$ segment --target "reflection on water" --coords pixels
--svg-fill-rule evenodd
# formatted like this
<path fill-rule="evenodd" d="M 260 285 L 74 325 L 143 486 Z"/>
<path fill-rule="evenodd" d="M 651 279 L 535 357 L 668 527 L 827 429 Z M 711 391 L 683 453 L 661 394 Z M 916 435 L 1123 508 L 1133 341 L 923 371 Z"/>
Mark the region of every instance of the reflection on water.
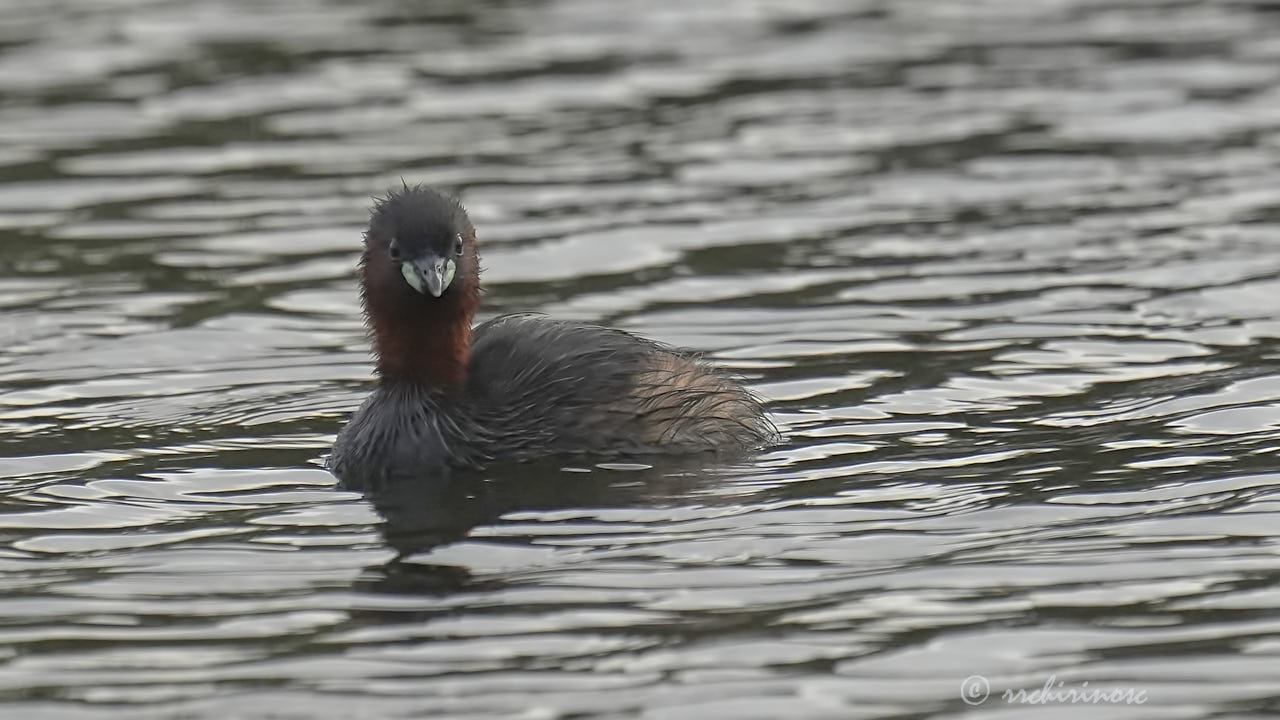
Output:
<path fill-rule="evenodd" d="M 810 718 L 1064 715 L 1077 707 L 1005 704 L 1002 690 L 1063 684 L 1145 689 L 1147 703 L 1104 707 L 1111 717 L 1263 716 L 1280 710 L 1276 458 L 1280 442 L 1280 379 L 1273 371 L 1280 288 L 1280 17 L 1268 2 L 945 0 L 630 2 L 247 3 L 230 0 L 61 0 L 0 6 L 0 565 L 0 701 L 15 718 L 535 717 Z M 339 425 L 372 383 L 352 270 L 370 197 L 404 178 L 460 193 L 480 231 L 488 315 L 524 309 L 608 324 L 700 351 L 762 393 L 787 439 L 744 466 L 518 465 L 356 495 L 319 467 Z M 988 701 L 966 705 L 960 683 L 977 674 L 991 683 Z"/>

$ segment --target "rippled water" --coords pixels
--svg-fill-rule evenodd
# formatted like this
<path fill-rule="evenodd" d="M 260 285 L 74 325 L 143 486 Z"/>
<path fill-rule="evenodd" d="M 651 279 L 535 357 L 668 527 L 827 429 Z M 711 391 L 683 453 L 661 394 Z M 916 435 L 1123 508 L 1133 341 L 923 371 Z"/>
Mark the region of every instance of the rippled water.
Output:
<path fill-rule="evenodd" d="M 1280 474 L 1280 378 L 1274 361 L 1280 309 L 1280 4 L 1254 1 L 1016 0 L 406 2 L 30 1 L 0 4 L 0 701 L 10 718 L 600 718 L 1119 717 L 1255 717 L 1280 711 Z M 340 490 L 319 464 L 341 422 L 372 384 L 352 271 L 369 197 L 405 178 L 460 192 L 481 231 L 487 313 L 531 309 L 609 324 L 698 350 L 751 380 L 788 438 L 747 466 L 516 467 L 367 498 Z M 1012 706 L 1001 693 L 1045 686 L 1140 690 L 1144 702 L 1085 709 L 1058 702 Z"/>

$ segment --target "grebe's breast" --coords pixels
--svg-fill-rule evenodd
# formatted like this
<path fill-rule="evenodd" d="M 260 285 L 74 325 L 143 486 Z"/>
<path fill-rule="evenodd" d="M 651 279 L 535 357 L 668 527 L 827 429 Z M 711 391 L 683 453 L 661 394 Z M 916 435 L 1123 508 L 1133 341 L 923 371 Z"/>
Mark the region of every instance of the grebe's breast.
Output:
<path fill-rule="evenodd" d="M 457 406 L 456 400 L 445 394 L 410 383 L 382 381 L 338 435 L 327 464 L 343 484 L 354 489 L 363 489 L 376 482 L 427 478 L 445 468 L 479 466 L 489 459 L 487 436 Z"/>

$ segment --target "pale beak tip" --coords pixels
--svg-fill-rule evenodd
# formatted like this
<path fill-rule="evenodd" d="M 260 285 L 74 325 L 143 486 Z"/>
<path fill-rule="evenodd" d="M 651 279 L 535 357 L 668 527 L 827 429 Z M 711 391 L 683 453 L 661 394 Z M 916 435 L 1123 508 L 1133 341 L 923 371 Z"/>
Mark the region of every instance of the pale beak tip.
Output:
<path fill-rule="evenodd" d="M 411 261 L 403 263 L 401 269 L 403 275 L 410 286 L 417 292 L 421 294 L 428 294 L 437 299 L 441 297 L 453 280 L 456 266 L 452 259 L 435 259 L 427 262 L 419 261 Z"/>

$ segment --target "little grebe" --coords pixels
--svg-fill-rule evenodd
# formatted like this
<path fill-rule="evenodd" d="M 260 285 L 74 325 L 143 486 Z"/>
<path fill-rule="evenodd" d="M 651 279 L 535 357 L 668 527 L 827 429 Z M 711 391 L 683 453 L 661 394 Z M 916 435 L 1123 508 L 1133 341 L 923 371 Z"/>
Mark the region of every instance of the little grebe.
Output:
<path fill-rule="evenodd" d="M 627 454 L 717 452 L 743 452 L 767 443 L 776 433 L 759 404 L 744 388 L 692 357 L 621 331 L 532 315 L 506 315 L 472 328 L 471 321 L 479 303 L 479 267 L 474 228 L 457 200 L 421 186 L 395 191 L 374 205 L 359 268 L 362 299 L 379 375 L 377 388 L 338 435 L 328 463 L 335 474 L 349 485 L 424 475 L 442 466 L 478 467 L 494 459 L 526 459 L 564 453 Z"/>

